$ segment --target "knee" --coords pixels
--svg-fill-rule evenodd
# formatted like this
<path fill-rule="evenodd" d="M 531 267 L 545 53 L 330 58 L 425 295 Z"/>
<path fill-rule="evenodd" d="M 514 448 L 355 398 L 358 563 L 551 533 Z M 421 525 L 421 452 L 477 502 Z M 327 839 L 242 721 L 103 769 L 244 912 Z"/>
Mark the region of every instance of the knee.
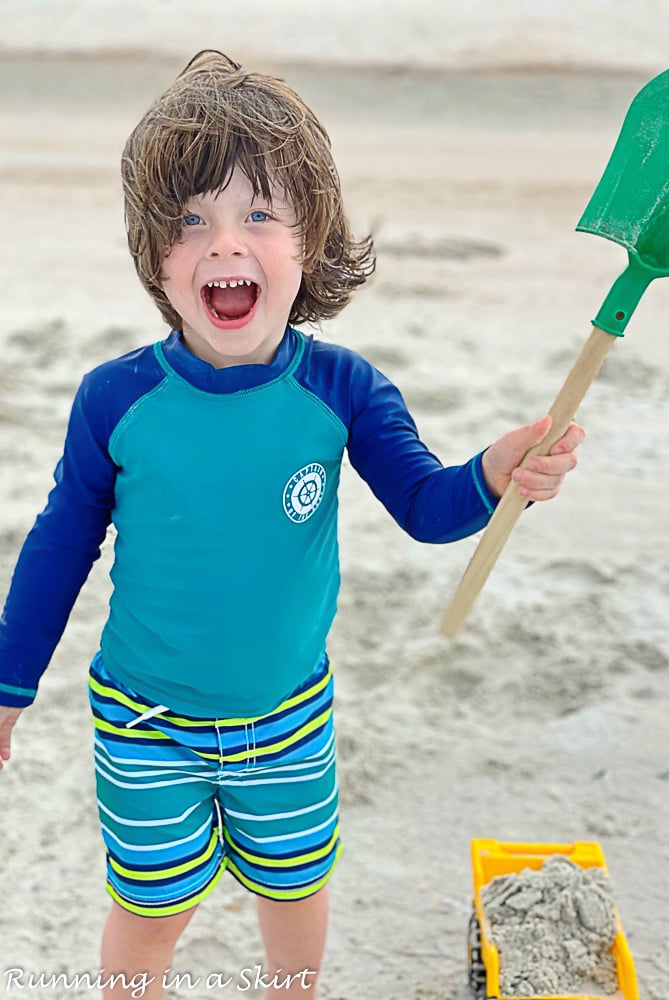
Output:
<path fill-rule="evenodd" d="M 149 946 L 174 945 L 194 914 L 196 907 L 180 913 L 162 917 L 151 917 L 138 915 L 126 910 L 114 902 L 109 917 L 107 929 L 113 934 L 134 942 L 136 947 Z"/>

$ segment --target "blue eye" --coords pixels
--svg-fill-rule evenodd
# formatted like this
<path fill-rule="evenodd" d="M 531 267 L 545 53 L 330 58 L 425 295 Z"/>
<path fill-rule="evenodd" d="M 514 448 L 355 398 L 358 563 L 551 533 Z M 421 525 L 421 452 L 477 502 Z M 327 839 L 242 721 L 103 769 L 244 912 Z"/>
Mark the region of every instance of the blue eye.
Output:
<path fill-rule="evenodd" d="M 183 224 L 187 226 L 195 226 L 199 225 L 202 221 L 201 217 L 196 214 L 192 213 L 187 213 L 183 218 Z"/>
<path fill-rule="evenodd" d="M 268 213 L 262 210 L 255 210 L 250 213 L 250 220 L 253 222 L 262 222 L 266 221 L 269 217 Z"/>

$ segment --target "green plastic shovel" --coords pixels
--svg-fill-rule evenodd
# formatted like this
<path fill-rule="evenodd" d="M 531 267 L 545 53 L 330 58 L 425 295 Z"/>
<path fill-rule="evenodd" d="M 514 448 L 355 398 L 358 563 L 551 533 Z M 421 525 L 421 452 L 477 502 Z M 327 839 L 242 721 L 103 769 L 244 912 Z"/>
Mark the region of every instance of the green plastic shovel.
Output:
<path fill-rule="evenodd" d="M 555 442 L 564 434 L 615 340 L 621 337 L 643 293 L 653 279 L 669 275 L 669 74 L 667 70 L 649 82 L 633 100 L 607 167 L 576 229 L 601 236 L 621 244 L 628 252 L 628 266 L 614 283 L 593 322 L 593 329 L 549 412 L 553 419 L 550 431 L 541 443 L 530 450 L 521 463 L 524 467 L 536 455 L 547 455 Z M 512 481 L 502 497 L 463 576 L 455 595 L 442 620 L 441 631 L 450 636 L 457 635 L 527 502 Z"/>

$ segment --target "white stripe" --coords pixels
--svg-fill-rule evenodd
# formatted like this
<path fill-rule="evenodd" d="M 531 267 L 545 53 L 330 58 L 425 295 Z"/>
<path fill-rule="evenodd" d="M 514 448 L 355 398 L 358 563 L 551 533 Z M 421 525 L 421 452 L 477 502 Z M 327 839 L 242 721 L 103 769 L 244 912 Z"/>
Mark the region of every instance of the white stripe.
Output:
<path fill-rule="evenodd" d="M 259 775 L 270 775 L 274 773 L 285 774 L 286 770 L 295 770 L 301 766 L 280 765 L 254 770 L 249 768 L 242 771 L 229 771 L 226 777 L 225 770 L 217 777 L 208 770 L 199 774 L 195 773 L 163 782 L 157 781 L 136 783 L 116 780 L 109 772 L 135 777 L 174 775 L 172 768 L 166 767 L 163 760 L 161 770 L 147 771 L 126 771 L 112 766 L 105 761 L 101 761 L 96 753 L 95 770 L 104 778 L 118 787 L 143 789 L 159 788 L 202 781 L 222 787 L 230 787 L 270 785 L 281 783 L 298 783 L 319 779 L 334 765 L 335 755 L 333 751 L 320 769 L 303 776 L 275 777 L 259 777 Z M 120 758 L 111 758 L 122 763 L 126 763 Z M 250 775 L 244 779 L 240 778 L 240 774 Z M 307 767 L 314 767 L 310 763 Z"/>
<path fill-rule="evenodd" d="M 157 782 L 145 782 L 141 783 L 120 781 L 111 777 L 96 761 L 95 768 L 96 772 L 106 780 L 118 787 L 125 788 L 129 788 L 141 792 L 149 789 L 169 787 L 197 782 L 208 781 L 215 784 L 214 779 L 197 777 L 186 777 L 176 780 Z"/>
<path fill-rule="evenodd" d="M 306 758 L 301 762 L 292 763 L 270 762 L 264 766 L 259 758 L 256 763 L 255 772 L 259 773 L 262 771 L 274 770 L 289 771 L 294 770 L 298 771 L 317 766 L 323 761 L 327 761 L 335 757 L 335 748 L 332 740 L 319 753 Z"/>
<path fill-rule="evenodd" d="M 255 773 L 251 770 L 235 773 L 249 775 L 249 779 L 236 777 L 234 772 L 230 772 L 227 777 L 225 771 L 219 776 L 219 783 L 221 787 L 237 787 L 261 785 L 273 785 L 281 783 L 293 784 L 319 779 L 335 764 L 334 755 L 319 771 L 303 776 L 294 776 L 283 778 L 276 777 L 264 778 L 258 778 L 251 776 Z M 273 771 L 283 771 L 283 767 L 276 767 Z M 263 773 L 268 774 L 267 768 Z"/>
<path fill-rule="evenodd" d="M 235 834 L 239 836 L 239 839 L 242 845 L 246 840 L 259 844 L 275 842 L 281 842 L 292 839 L 297 839 L 317 833 L 331 825 L 337 818 L 337 809 L 335 809 L 327 819 L 322 823 L 310 828 L 293 833 L 280 835 L 272 837 L 254 837 L 244 831 L 242 837 L 239 831 L 235 830 Z"/>
<path fill-rule="evenodd" d="M 95 758 L 111 772 L 117 774 L 129 776 L 145 777 L 150 776 L 158 776 L 170 774 L 174 774 L 175 772 L 169 765 L 168 761 L 160 762 L 163 766 L 161 770 L 133 770 L 115 767 L 96 753 Z M 189 773 L 194 777 L 199 777 L 203 780 L 214 780 L 210 774 L 210 768 L 198 774 L 197 770 Z"/>
<path fill-rule="evenodd" d="M 317 810 L 330 803 L 337 794 L 336 786 L 332 793 L 325 799 L 315 804 L 302 809 L 268 815 L 259 816 L 256 814 L 247 814 L 234 811 L 229 808 L 225 810 L 226 814 L 234 817 L 238 819 L 246 819 L 261 822 L 273 821 L 279 819 L 283 819 L 306 814 Z"/>
<path fill-rule="evenodd" d="M 253 770 L 257 774 L 275 769 L 283 772 L 304 770 L 317 764 L 321 758 L 329 758 L 334 755 L 334 733 L 326 745 L 316 753 L 308 757 L 304 758 L 303 762 L 291 764 L 271 763 L 264 766 L 258 760 Z"/>
<path fill-rule="evenodd" d="M 180 846 L 196 839 L 211 825 L 211 817 L 208 817 L 205 823 L 191 835 L 187 837 L 167 843 L 143 845 L 137 845 L 125 842 L 109 829 L 105 824 L 101 823 L 102 830 L 106 833 L 121 846 L 137 852 L 148 852 L 168 849 L 174 847 Z M 175 864 L 182 863 L 175 860 Z"/>
<path fill-rule="evenodd" d="M 196 803 L 178 816 L 164 818 L 153 820 L 132 820 L 114 813 L 109 809 L 98 799 L 98 806 L 101 811 L 124 826 L 133 827 L 145 827 L 162 826 L 183 821 L 196 810 L 201 803 Z"/>

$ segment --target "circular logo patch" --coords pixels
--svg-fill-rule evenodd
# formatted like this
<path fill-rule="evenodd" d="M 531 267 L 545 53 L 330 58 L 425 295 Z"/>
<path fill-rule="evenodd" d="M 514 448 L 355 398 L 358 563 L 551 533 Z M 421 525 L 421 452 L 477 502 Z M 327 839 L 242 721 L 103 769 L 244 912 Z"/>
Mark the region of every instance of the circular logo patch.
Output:
<path fill-rule="evenodd" d="M 300 523 L 305 521 L 314 514 L 321 502 L 325 488 L 326 478 L 325 468 L 318 463 L 312 463 L 297 471 L 287 482 L 283 492 L 283 507 L 286 514 L 293 522 Z"/>

